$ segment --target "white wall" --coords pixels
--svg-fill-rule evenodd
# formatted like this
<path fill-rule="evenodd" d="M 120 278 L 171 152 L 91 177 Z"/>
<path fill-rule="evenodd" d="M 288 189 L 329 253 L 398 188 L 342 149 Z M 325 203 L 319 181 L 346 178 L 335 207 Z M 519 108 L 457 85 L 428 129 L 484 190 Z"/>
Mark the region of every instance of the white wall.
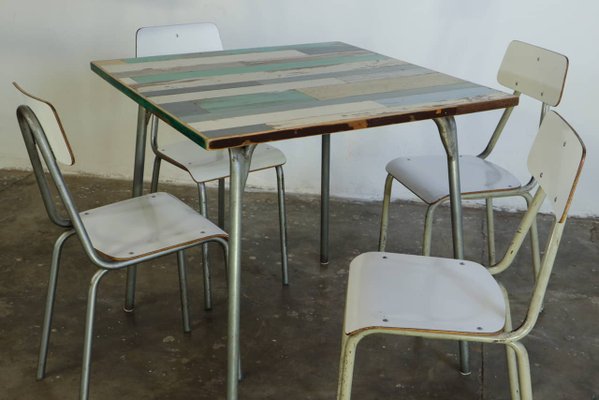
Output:
<path fill-rule="evenodd" d="M 102 0 L 68 0 L 38 1 L 4 0 L 0 3 L 0 89 L 0 130 L 2 137 L 0 168 L 27 168 L 28 164 L 14 115 L 19 98 L 10 84 L 14 79 L 28 89 L 54 102 L 60 111 L 78 159 L 73 171 L 116 177 L 130 177 L 132 172 L 136 106 L 89 70 L 89 60 L 134 56 L 134 32 L 140 26 L 211 20 L 219 25 L 225 47 L 232 48 L 339 40 L 496 88 L 496 72 L 507 44 L 514 38 L 526 41 L 566 54 L 571 62 L 565 93 L 559 110 L 581 134 L 587 145 L 588 159 L 573 207 L 575 215 L 599 215 L 599 187 L 596 183 L 599 160 L 595 155 L 599 149 L 599 121 L 594 94 L 598 93 L 599 53 L 597 49 L 599 4 L 596 0 L 563 1 L 559 0 L 504 0 L 500 1 L 448 0 L 310 0 L 296 1 L 274 0 Z M 427 121 L 379 129 L 376 133 L 361 131 L 332 135 L 332 194 L 338 196 L 369 199 L 381 198 L 385 162 L 399 155 L 443 152 L 434 123 Z M 493 159 L 526 178 L 525 157 L 534 135 L 538 118 L 537 102 L 523 99 L 506 130 Z M 320 138 L 309 138 L 278 143 L 287 155 L 286 181 L 288 192 L 319 193 Z M 461 152 L 476 153 L 481 150 L 499 116 L 499 111 L 457 117 Z M 249 185 L 274 189 L 274 172 L 252 176 Z M 183 174 L 164 168 L 165 178 L 188 182 Z M 521 206 L 516 202 L 500 203 L 508 207 Z M 396 190 L 401 197 L 409 197 L 408 192 Z"/>

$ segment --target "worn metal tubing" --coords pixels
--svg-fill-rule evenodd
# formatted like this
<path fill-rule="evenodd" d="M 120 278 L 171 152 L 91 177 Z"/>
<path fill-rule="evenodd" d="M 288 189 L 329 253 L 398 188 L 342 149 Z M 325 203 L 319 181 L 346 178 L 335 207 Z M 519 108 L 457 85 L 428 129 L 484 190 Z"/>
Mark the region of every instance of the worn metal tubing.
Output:
<path fill-rule="evenodd" d="M 133 184 L 132 193 L 133 197 L 137 197 L 143 195 L 143 183 L 146 141 L 148 123 L 150 115 L 143 106 L 139 105 L 138 109 L 137 128 L 136 137 Z M 132 265 L 127 269 L 126 295 L 124 309 L 127 312 L 132 312 L 134 308 L 135 300 L 136 272 L 136 266 Z"/>
<path fill-rule="evenodd" d="M 489 197 L 485 199 L 486 213 L 487 242 L 488 254 L 488 266 L 493 266 L 496 261 L 495 237 L 494 224 L 493 197 Z"/>
<path fill-rule="evenodd" d="M 540 208 L 545 198 L 545 194 L 540 187 L 536 192 L 535 196 L 529 206 L 527 212 L 521 221 L 514 236 L 509 245 L 502 259 L 493 266 L 489 268 L 489 272 L 494 275 L 502 272 L 508 268 L 512 263 L 533 223 L 536 219 L 536 214 Z"/>
<path fill-rule="evenodd" d="M 252 155 L 255 145 L 229 149 L 230 161 L 230 202 L 229 213 L 230 222 L 228 283 L 229 301 L 228 308 L 227 385 L 227 400 L 236 400 L 238 396 L 238 388 L 240 349 L 239 337 L 240 333 L 240 292 L 241 284 L 240 280 L 242 236 L 242 197 L 249 170 Z"/>
<path fill-rule="evenodd" d="M 518 372 L 520 395 L 521 400 L 532 400 L 532 390 L 529 359 L 527 351 L 523 344 L 519 342 L 508 342 L 507 344 L 510 348 L 514 350 L 518 366 Z"/>
<path fill-rule="evenodd" d="M 487 158 L 490 154 L 494 148 L 498 141 L 510 117 L 514 107 L 507 107 L 504 111 L 486 147 L 478 156 L 483 159 Z M 520 96 L 520 91 L 514 91 L 514 96 Z"/>
<path fill-rule="evenodd" d="M 427 210 L 425 216 L 424 225 L 422 254 L 425 256 L 430 256 L 431 251 L 432 237 L 432 228 L 434 220 L 434 213 L 439 205 L 442 203 L 437 202 L 432 204 L 428 205 Z"/>
<path fill-rule="evenodd" d="M 80 400 L 87 400 L 89 395 L 89 384 L 91 364 L 91 356 L 93 337 L 93 331 L 95 312 L 96 301 L 98 284 L 102 278 L 109 270 L 102 269 L 97 271 L 91 279 L 88 293 L 87 308 L 85 323 L 85 329 L 82 364 L 82 371 L 80 391 Z"/>
<path fill-rule="evenodd" d="M 228 260 L 228 256 L 229 256 L 228 252 L 229 250 L 228 241 L 222 238 L 215 238 L 211 240 L 214 241 L 220 244 L 222 248 L 225 262 L 225 268 L 227 279 L 227 288 L 228 286 L 228 264 L 229 266 Z M 241 381 L 243 378 L 243 371 L 242 367 L 241 354 L 239 355 L 238 370 L 238 381 Z"/>
<path fill-rule="evenodd" d="M 150 192 L 153 193 L 157 192 L 158 186 L 159 175 L 160 173 L 161 159 L 157 156 L 155 156 L 153 164 Z"/>
<path fill-rule="evenodd" d="M 355 357 L 358 345 L 363 336 L 359 334 L 357 335 L 347 335 L 344 331 L 342 334 L 341 354 L 340 358 L 339 373 L 337 396 L 337 400 L 350 400 L 352 387 L 355 361 Z"/>
<path fill-rule="evenodd" d="M 388 228 L 389 211 L 393 180 L 394 179 L 392 175 L 388 174 L 385 181 L 383 201 L 383 205 L 381 215 L 380 232 L 379 236 L 378 251 L 385 251 L 386 244 L 387 240 Z"/>
<path fill-rule="evenodd" d="M 153 114 L 150 119 L 151 130 L 150 135 L 150 141 L 151 147 L 154 153 L 154 158 L 152 174 L 150 191 L 153 193 L 157 192 L 158 183 L 160 171 L 161 162 L 160 153 L 158 147 L 157 139 L 158 131 L 158 125 L 159 119 Z"/>
<path fill-rule="evenodd" d="M 37 373 L 36 377 L 39 381 L 44 378 L 45 374 L 49 340 L 51 332 L 51 324 L 52 322 L 59 268 L 60 260 L 63 246 L 66 241 L 75 234 L 75 230 L 70 230 L 61 234 L 55 242 L 52 255 L 52 261 L 50 271 L 50 275 L 48 283 L 47 293 L 40 345 Z"/>
<path fill-rule="evenodd" d="M 530 227 L 531 251 L 532 254 L 533 272 L 535 280 L 539 273 L 541 265 L 540 251 L 540 247 L 538 235 L 538 229 L 537 225 L 536 214 Z M 527 205 L 527 209 L 530 208 L 532 201 L 532 197 L 529 192 L 521 194 L 525 200 Z"/>
<path fill-rule="evenodd" d="M 450 116 L 434 119 L 439 131 L 440 136 L 447 155 L 449 185 L 451 208 L 452 230 L 454 253 L 454 258 L 459 259 L 463 259 L 464 250 L 463 249 L 463 228 L 461 202 L 461 190 L 459 164 L 459 160 L 457 130 L 454 118 Z"/>
<path fill-rule="evenodd" d="M 209 259 L 209 246 L 207 242 L 202 245 L 202 260 L 203 266 L 204 288 L 204 303 L 206 311 L 212 309 L 211 275 Z M 199 183 L 198 185 L 200 214 L 206 218 L 208 218 L 207 205 L 207 197 L 206 188 L 204 183 Z"/>
<path fill-rule="evenodd" d="M 447 155 L 450 195 L 454 258 L 459 259 L 464 259 L 463 238 L 463 227 L 461 203 L 461 191 L 459 165 L 459 159 L 457 130 L 455 120 L 452 116 L 448 116 L 434 119 L 439 131 L 440 136 Z M 460 354 L 460 372 L 466 376 L 471 373 L 469 363 L 468 342 L 460 342 L 459 350 Z"/>
<path fill-rule="evenodd" d="M 514 400 L 520 400 L 520 393 L 516 355 L 511 347 L 506 345 L 506 361 L 508 369 L 508 375 L 510 387 L 511 399 Z M 511 313 L 509 299 L 507 291 L 503 285 L 499 284 L 504 298 L 506 315 L 504 328 L 503 331 L 507 333 L 511 332 L 513 328 L 512 323 Z"/>
<path fill-rule="evenodd" d="M 222 178 L 218 180 L 218 225 L 221 229 L 225 230 L 225 180 L 226 179 Z"/>
<path fill-rule="evenodd" d="M 330 134 L 322 135 L 321 166 L 321 221 L 320 244 L 320 263 L 324 265 L 328 264 L 329 260 L 329 208 L 330 186 Z"/>
<path fill-rule="evenodd" d="M 281 258 L 282 280 L 282 284 L 286 286 L 289 285 L 288 262 L 288 253 L 287 230 L 285 199 L 285 186 L 284 175 L 282 166 L 275 166 L 276 175 L 277 177 L 278 199 L 280 234 Z"/>
<path fill-rule="evenodd" d="M 184 250 L 177 251 L 177 259 L 179 280 L 180 292 L 181 308 L 183 325 L 183 329 L 185 333 L 191 332 L 190 321 L 189 306 L 188 291 L 187 276 L 186 263 L 186 259 Z"/>
<path fill-rule="evenodd" d="M 54 198 L 50 189 L 50 184 L 45 174 L 36 144 L 39 146 L 43 146 L 45 142 L 45 135 L 40 124 L 32 110 L 27 105 L 20 105 L 17 110 L 17 117 L 27 151 L 46 211 L 51 221 L 58 226 L 65 228 L 72 228 L 72 223 L 69 219 L 62 216 L 58 212 Z M 45 162 L 47 163 L 45 154 L 43 155 Z M 46 142 L 46 148 L 51 150 Z"/>

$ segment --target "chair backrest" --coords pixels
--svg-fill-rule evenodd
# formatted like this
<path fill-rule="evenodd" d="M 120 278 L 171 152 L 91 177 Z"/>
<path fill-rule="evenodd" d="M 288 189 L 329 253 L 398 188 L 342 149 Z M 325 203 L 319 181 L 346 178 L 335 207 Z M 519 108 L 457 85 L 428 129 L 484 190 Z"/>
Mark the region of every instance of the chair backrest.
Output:
<path fill-rule="evenodd" d="M 498 73 L 497 81 L 504 86 L 527 95 L 553 107 L 557 106 L 561 100 L 568 68 L 568 61 L 567 57 L 558 53 L 519 41 L 512 41 L 506 51 Z"/>
<path fill-rule="evenodd" d="M 573 196 L 584 161 L 586 153 L 585 147 L 580 138 L 571 126 L 556 112 L 550 111 L 544 118 L 529 154 L 528 163 L 529 170 L 551 202 L 553 210 L 559 222 L 564 222 Z"/>
<path fill-rule="evenodd" d="M 501 272 L 511 265 L 527 234 L 544 200 L 549 197 L 556 219 L 553 230 L 550 234 L 549 243 L 557 238 L 558 244 L 560 234 L 556 234 L 556 230 L 563 229 L 569 208 L 586 155 L 586 149 L 580 138 L 570 125 L 555 111 L 549 111 L 543 120 L 528 156 L 528 169 L 534 179 L 538 180 L 539 186 L 534 198 L 522 220 L 516 234 L 505 253 L 503 259 L 488 269 L 494 274 Z M 544 258 L 541 269 L 547 264 L 547 251 Z"/>
<path fill-rule="evenodd" d="M 185 24 L 143 27 L 139 29 L 136 34 L 136 56 L 141 57 L 185 53 L 205 52 L 222 50 L 223 48 L 219 32 L 217 26 L 212 23 L 193 23 Z"/>
<path fill-rule="evenodd" d="M 20 105 L 17 109 L 17 117 L 24 141 L 47 213 L 51 221 L 59 226 L 67 228 L 73 227 L 73 217 L 80 224 L 80 219 L 57 162 L 68 165 L 74 164 L 74 158 L 64 130 L 54 106 L 49 102 L 28 93 L 15 83 L 12 84 L 24 95 L 25 104 Z M 69 216 L 66 218 L 60 215 L 51 187 L 50 182 L 44 172 L 44 164 L 50 173 L 54 186 L 57 190 Z"/>
<path fill-rule="evenodd" d="M 528 163 L 529 171 L 538 182 L 539 186 L 532 202 L 522 220 L 502 260 L 488 270 L 493 274 L 501 272 L 511 265 L 527 234 L 544 200 L 548 198 L 555 214 L 555 219 L 547 241 L 546 247 L 541 265 L 537 275 L 526 318 L 523 324 L 511 334 L 521 338 L 529 332 L 535 324 L 542 307 L 543 301 L 563 232 L 569 207 L 577 185 L 586 154 L 585 146 L 575 131 L 560 115 L 553 111 L 549 111 L 542 122 L 529 154 Z"/>
<path fill-rule="evenodd" d="M 49 142 L 56 160 L 65 165 L 73 165 L 75 161 L 73 153 L 62 124 L 54 106 L 50 102 L 34 96 L 23 89 L 16 82 L 12 83 L 23 96 L 22 104 L 29 106 L 34 113 L 40 124 L 43 128 L 45 134 Z"/>
<path fill-rule="evenodd" d="M 163 55 L 193 53 L 224 50 L 223 48 L 218 28 L 214 23 L 199 23 L 181 24 L 143 27 L 138 29 L 136 33 L 136 57 L 158 56 Z M 158 154 L 158 118 L 152 116 L 150 140 L 150 145 L 154 152 Z"/>
<path fill-rule="evenodd" d="M 506 51 L 498 72 L 497 81 L 504 86 L 512 89 L 516 95 L 521 93 L 538 100 L 542 103 L 540 120 L 542 120 L 549 107 L 557 106 L 561 99 L 565 83 L 568 67 L 568 59 L 564 55 L 533 45 L 518 41 L 512 41 Z M 510 107 L 505 110 L 486 147 L 478 156 L 482 158 L 486 158 L 491 153 L 499 139 L 514 107 Z M 531 188 L 535 182 L 531 180 L 526 186 Z"/>

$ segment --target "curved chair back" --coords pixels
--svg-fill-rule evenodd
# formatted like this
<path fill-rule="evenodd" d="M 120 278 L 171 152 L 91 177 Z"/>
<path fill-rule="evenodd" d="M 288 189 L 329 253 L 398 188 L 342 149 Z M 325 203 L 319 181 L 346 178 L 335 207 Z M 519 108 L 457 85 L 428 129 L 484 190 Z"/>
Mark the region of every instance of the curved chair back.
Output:
<path fill-rule="evenodd" d="M 509 44 L 499 69 L 497 78 L 499 83 L 513 90 L 515 94 L 524 94 L 542 102 L 540 121 L 542 121 L 546 112 L 552 107 L 557 106 L 561 99 L 565 84 L 568 67 L 568 58 L 558 53 L 530 44 L 515 40 Z M 484 159 L 490 155 L 499 139 L 514 107 L 510 107 L 505 110 L 486 147 L 478 156 Z M 530 190 L 534 184 L 534 179 L 525 186 Z"/>
<path fill-rule="evenodd" d="M 75 161 L 73 153 L 67 137 L 59 117 L 53 105 L 47 101 L 32 95 L 19 86 L 17 83 L 13 82 L 13 84 L 24 97 L 23 104 L 28 106 L 32 110 L 40 124 L 51 147 L 55 158 L 59 162 L 68 166 L 73 165 Z"/>
<path fill-rule="evenodd" d="M 202 23 L 196 23 L 143 27 L 138 29 L 136 33 L 136 57 L 159 56 L 163 55 L 206 52 L 223 50 L 223 48 L 218 28 L 215 24 L 206 22 Z M 151 125 L 150 144 L 154 152 L 158 154 L 158 118 L 152 115 Z"/>
<path fill-rule="evenodd" d="M 564 222 L 574 193 L 585 157 L 586 152 L 585 147 L 580 138 L 571 126 L 556 112 L 550 111 L 545 117 L 534 141 L 528 159 L 528 168 L 539 184 L 551 202 L 555 215 L 559 222 Z"/>
<path fill-rule="evenodd" d="M 525 322 L 514 332 L 515 336 L 522 337 L 531 330 L 537 321 L 554 264 L 555 259 L 564 230 L 567 214 L 584 162 L 586 154 L 585 146 L 573 128 L 556 112 L 551 111 L 546 114 L 529 154 L 528 163 L 529 171 L 538 182 L 539 186 L 534 198 L 502 260 L 489 270 L 493 273 L 500 272 L 508 267 L 513 261 L 544 200 L 548 198 L 551 203 L 556 218 L 550 231 L 541 265 L 537 275 Z"/>
<path fill-rule="evenodd" d="M 98 257 L 92 245 L 75 204 L 61 172 L 58 162 L 69 165 L 74 164 L 74 158 L 64 130 L 54 106 L 49 102 L 32 95 L 25 91 L 14 82 L 15 87 L 26 96 L 28 105 L 24 104 L 17 107 L 17 117 L 24 141 L 34 172 L 47 213 L 52 222 L 61 227 L 75 229 L 86 252 L 91 259 L 96 260 Z M 57 190 L 68 217 L 61 216 L 57 209 L 57 204 L 50 188 L 50 183 L 44 172 L 43 164 L 48 169 L 54 186 Z M 47 125 L 42 125 L 43 120 Z M 59 159 L 58 154 L 62 154 Z M 36 112 L 40 113 L 39 117 Z"/>
<path fill-rule="evenodd" d="M 512 41 L 506 51 L 498 73 L 497 81 L 504 86 L 527 95 L 553 107 L 559 104 L 563 91 L 568 68 L 568 61 L 567 57 L 558 53 L 519 41 Z"/>
<path fill-rule="evenodd" d="M 70 202 L 70 196 L 62 178 L 57 161 L 67 165 L 74 165 L 74 157 L 57 113 L 51 103 L 34 96 L 25 91 L 17 84 L 13 82 L 14 86 L 24 95 L 24 103 L 17 108 L 17 117 L 24 141 L 48 217 L 52 222 L 61 227 L 68 228 L 72 227 L 72 219 L 61 216 L 51 189 L 50 183 L 45 173 L 40 154 L 42 155 L 43 161 L 50 173 L 55 187 L 59 190 L 63 203 L 66 203 L 62 192 L 65 192 Z M 46 126 L 42 126 L 43 120 Z"/>
<path fill-rule="evenodd" d="M 185 24 L 143 27 L 139 29 L 136 34 L 136 56 L 141 57 L 174 54 L 215 51 L 222 50 L 223 48 L 219 32 L 217 26 L 212 23 L 193 23 Z"/>

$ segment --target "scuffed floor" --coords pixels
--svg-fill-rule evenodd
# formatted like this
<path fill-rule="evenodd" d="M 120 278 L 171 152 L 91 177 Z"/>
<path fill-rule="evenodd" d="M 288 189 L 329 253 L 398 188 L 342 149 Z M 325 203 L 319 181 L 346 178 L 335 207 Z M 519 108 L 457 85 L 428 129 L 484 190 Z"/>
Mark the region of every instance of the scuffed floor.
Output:
<path fill-rule="evenodd" d="M 376 249 L 380 204 L 340 201 L 331 203 L 331 263 L 325 267 L 319 265 L 319 203 L 315 197 L 288 195 L 290 287 L 281 287 L 276 197 L 275 193 L 247 193 L 245 197 L 242 284 L 242 352 L 245 377 L 240 386 L 240 399 L 335 399 L 342 318 L 348 264 L 355 255 Z M 212 252 L 213 270 L 214 310 L 203 311 L 201 256 L 197 249 L 188 251 L 189 281 L 192 311 L 192 334 L 182 333 L 175 256 L 140 265 L 135 313 L 122 312 L 125 276 L 121 271 L 108 274 L 100 286 L 92 362 L 91 399 L 223 399 L 225 394 L 226 336 L 226 284 L 221 254 L 216 246 Z M 46 218 L 33 174 L 0 169 L 0 399 L 73 399 L 78 393 L 87 284 L 94 271 L 76 239 L 67 244 L 63 256 L 46 379 L 39 382 L 34 378 L 52 245 L 60 231 Z M 545 310 L 533 332 L 524 341 L 530 354 L 534 394 L 537 399 L 599 399 L 599 237 L 597 220 L 570 219 L 546 299 Z M 358 349 L 353 399 L 505 399 L 509 397 L 504 352 L 500 345 L 471 345 L 472 374 L 466 378 L 457 372 L 456 343 L 384 336 L 366 338 Z M 388 251 L 419 253 L 424 209 L 418 204 L 392 204 Z M 67 178 L 80 210 L 129 197 L 130 182 L 84 177 Z M 523 318 L 532 282 L 528 243 L 512 268 L 500 276 L 511 295 L 515 322 Z M 465 210 L 466 259 L 485 260 L 483 212 L 474 208 Z M 452 256 L 448 209 L 439 209 L 434 234 L 433 255 Z M 518 222 L 519 215 L 498 213 L 496 220 L 498 251 L 504 249 Z M 191 204 L 196 204 L 196 191 L 188 186 L 162 185 L 161 190 L 172 192 Z M 550 222 L 546 216 L 539 221 L 543 238 Z M 210 211 L 216 216 L 215 192 L 211 192 Z"/>

